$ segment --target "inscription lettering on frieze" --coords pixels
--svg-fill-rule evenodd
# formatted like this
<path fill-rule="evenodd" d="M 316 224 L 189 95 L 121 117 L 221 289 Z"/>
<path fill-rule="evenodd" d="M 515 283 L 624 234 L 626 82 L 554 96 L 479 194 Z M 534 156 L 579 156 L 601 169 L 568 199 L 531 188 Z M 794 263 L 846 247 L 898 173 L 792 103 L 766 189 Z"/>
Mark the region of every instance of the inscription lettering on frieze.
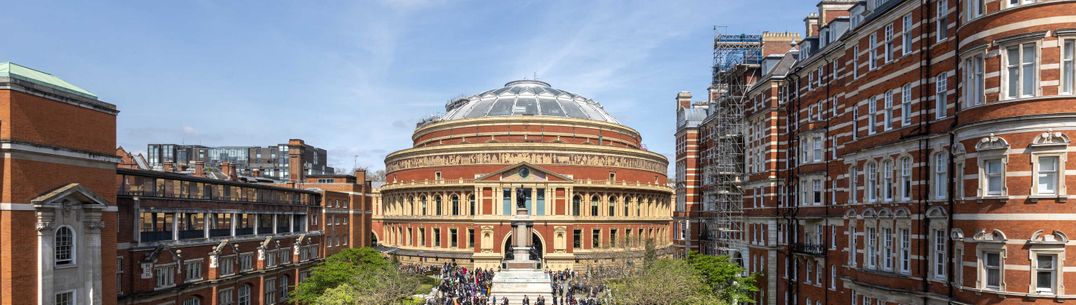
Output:
<path fill-rule="evenodd" d="M 639 169 L 662 173 L 666 171 L 666 165 L 656 162 L 640 158 L 616 156 L 559 153 L 513 153 L 504 152 L 500 153 L 480 153 L 470 154 L 422 156 L 398 160 L 391 162 L 387 165 L 387 170 L 392 171 L 415 168 L 465 165 L 515 164 L 523 162 L 542 165 L 579 165 L 601 167 L 615 167 Z"/>

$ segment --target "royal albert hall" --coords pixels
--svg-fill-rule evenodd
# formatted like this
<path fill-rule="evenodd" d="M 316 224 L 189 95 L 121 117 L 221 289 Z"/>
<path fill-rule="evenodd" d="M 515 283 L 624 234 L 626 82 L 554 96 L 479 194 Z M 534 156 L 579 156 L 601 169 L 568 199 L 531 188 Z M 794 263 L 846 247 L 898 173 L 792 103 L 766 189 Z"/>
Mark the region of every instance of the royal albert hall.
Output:
<path fill-rule="evenodd" d="M 549 269 L 580 268 L 592 265 L 622 264 L 637 261 L 650 240 L 659 253 L 669 253 L 671 242 L 671 209 L 672 190 L 667 184 L 667 157 L 643 148 L 640 132 L 618 122 L 598 102 L 576 94 L 554 88 L 541 80 L 510 81 L 506 86 L 448 102 L 443 115 L 420 122 L 413 135 L 413 147 L 391 153 L 386 158 L 386 183 L 381 189 L 381 203 L 374 213 L 374 232 L 381 250 L 405 263 L 436 264 L 452 261 L 465 266 L 496 268 L 511 255 L 512 221 L 517 205 L 526 207 L 534 221 L 530 237 L 535 245 L 531 255 Z"/>

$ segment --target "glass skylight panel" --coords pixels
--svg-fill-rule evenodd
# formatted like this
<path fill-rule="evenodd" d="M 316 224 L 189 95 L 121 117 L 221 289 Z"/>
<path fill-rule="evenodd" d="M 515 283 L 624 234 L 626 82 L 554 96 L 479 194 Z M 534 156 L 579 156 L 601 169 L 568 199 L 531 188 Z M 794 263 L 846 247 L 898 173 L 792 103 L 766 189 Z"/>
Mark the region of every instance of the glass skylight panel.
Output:
<path fill-rule="evenodd" d="M 517 99 L 515 107 L 517 110 L 513 114 L 531 115 L 535 115 L 539 114 L 538 109 L 537 99 L 529 97 L 521 97 Z M 522 110 L 522 112 L 518 111 L 518 110 Z"/>
<path fill-rule="evenodd" d="M 542 115 L 559 116 L 565 116 L 564 112 L 559 104 L 555 99 L 542 97 L 539 101 L 541 113 Z"/>
<path fill-rule="evenodd" d="M 497 99 L 488 113 L 488 115 L 492 116 L 497 115 L 511 115 L 514 102 L 514 98 L 501 98 Z"/>

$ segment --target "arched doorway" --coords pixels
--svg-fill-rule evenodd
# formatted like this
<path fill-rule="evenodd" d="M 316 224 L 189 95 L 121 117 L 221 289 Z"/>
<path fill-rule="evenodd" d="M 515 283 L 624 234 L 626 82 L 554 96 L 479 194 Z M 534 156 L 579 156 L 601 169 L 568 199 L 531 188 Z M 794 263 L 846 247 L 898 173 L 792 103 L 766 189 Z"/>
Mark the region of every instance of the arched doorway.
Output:
<path fill-rule="evenodd" d="M 544 249 L 542 241 L 536 233 L 532 232 L 532 236 L 533 246 L 531 253 L 531 259 L 536 260 L 542 260 L 544 253 Z M 510 260 L 514 259 L 514 254 L 512 250 L 512 237 L 510 234 L 505 241 L 503 247 L 503 255 L 505 260 Z"/>

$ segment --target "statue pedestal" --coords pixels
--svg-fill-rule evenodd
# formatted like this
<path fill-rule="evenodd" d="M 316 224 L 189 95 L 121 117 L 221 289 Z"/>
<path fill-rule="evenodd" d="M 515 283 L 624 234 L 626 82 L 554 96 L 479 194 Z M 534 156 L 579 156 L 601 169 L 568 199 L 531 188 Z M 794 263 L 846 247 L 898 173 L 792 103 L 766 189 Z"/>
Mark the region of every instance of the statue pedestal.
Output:
<path fill-rule="evenodd" d="M 511 250 L 514 256 L 512 260 L 504 260 L 504 268 L 495 274 L 492 282 L 491 294 L 499 299 L 506 297 L 510 299 L 510 304 L 522 304 L 523 296 L 528 296 L 533 305 L 539 295 L 543 296 L 547 299 L 547 304 L 551 304 L 552 293 L 551 278 L 542 269 L 540 262 L 531 259 L 530 254 L 533 244 L 531 229 L 533 222 L 526 208 L 517 208 L 516 215 L 512 220 L 513 232 L 513 241 Z"/>

